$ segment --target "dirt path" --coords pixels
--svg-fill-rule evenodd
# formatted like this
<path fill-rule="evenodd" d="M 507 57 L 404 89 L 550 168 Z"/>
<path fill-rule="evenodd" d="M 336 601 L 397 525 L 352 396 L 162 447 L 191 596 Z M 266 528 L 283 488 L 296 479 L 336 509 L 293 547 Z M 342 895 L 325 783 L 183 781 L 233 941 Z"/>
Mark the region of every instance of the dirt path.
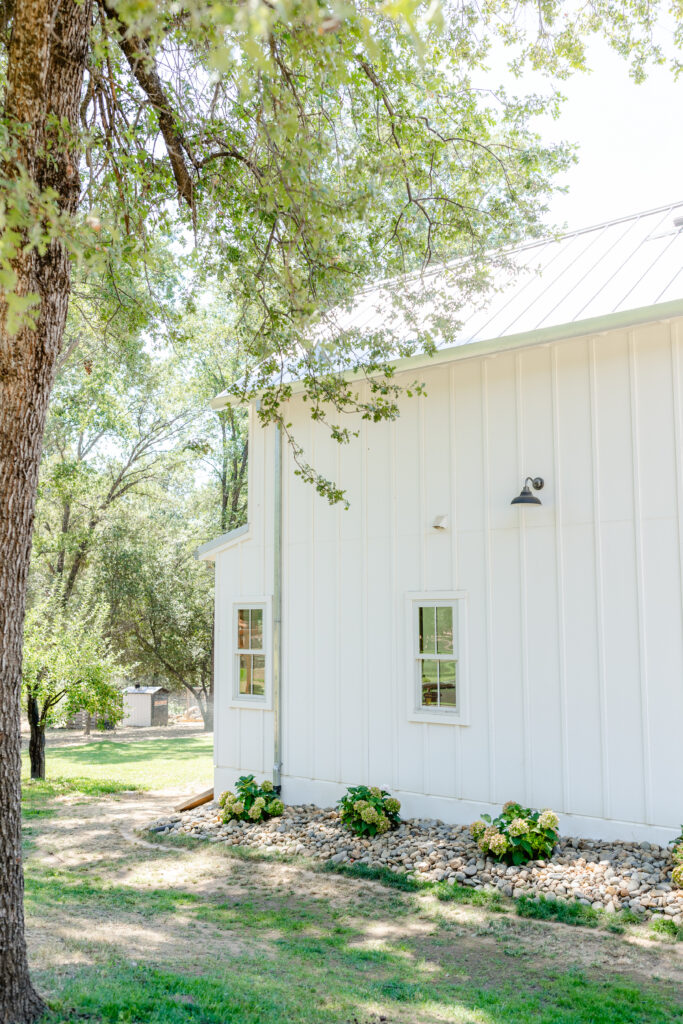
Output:
<path fill-rule="evenodd" d="M 176 967 L 181 962 L 183 971 L 201 973 L 207 963 L 230 970 L 241 953 L 258 947 L 260 955 L 275 958 L 279 933 L 277 925 L 255 934 L 244 928 L 221 925 L 219 914 L 248 895 L 250 913 L 277 914 L 304 901 L 320 910 L 321 927 L 327 927 L 325 915 L 344 915 L 355 927 L 355 946 L 374 951 L 410 944 L 412 954 L 444 971 L 467 977 L 480 986 L 499 984 L 502 978 L 529 986 L 536 971 L 580 968 L 596 978 L 617 976 L 647 984 L 656 976 L 683 993 L 683 944 L 668 945 L 648 939 L 646 930 L 636 929 L 622 935 L 518 919 L 513 913 L 497 914 L 468 906 L 440 903 L 433 897 L 402 894 L 377 884 L 318 872 L 301 863 L 244 859 L 223 846 L 206 843 L 185 846 L 149 843 L 135 834 L 138 828 L 167 812 L 181 793 L 168 791 L 159 793 L 127 793 L 102 799 L 62 798 L 54 816 L 30 824 L 27 868 L 41 897 L 29 905 L 28 936 L 30 954 L 48 988 L 84 965 L 110 961 L 112 957 Z M 198 916 L 194 911 L 201 900 L 209 901 L 213 912 Z M 61 887 L 70 893 L 67 913 L 59 896 Z M 170 893 L 177 901 L 166 906 Z"/>

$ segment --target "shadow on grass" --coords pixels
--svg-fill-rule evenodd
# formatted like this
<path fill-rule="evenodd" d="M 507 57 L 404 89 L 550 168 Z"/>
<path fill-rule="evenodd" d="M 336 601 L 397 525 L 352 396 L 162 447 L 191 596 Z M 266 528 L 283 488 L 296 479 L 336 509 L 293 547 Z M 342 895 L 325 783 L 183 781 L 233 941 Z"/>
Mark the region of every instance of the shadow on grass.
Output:
<path fill-rule="evenodd" d="M 87 1019 L 108 1024 L 172 1024 L 197 1021 L 206 1024 L 370 1024 L 380 1011 L 389 1021 L 448 1020 L 481 1024 L 681 1024 L 683 1009 L 673 987 L 559 970 L 555 962 L 536 956 L 532 962 L 507 958 L 495 944 L 466 929 L 438 948 L 427 937 L 396 929 L 398 904 L 411 902 L 411 892 L 388 893 L 381 899 L 371 899 L 361 889 L 342 906 L 333 906 L 326 895 L 306 896 L 251 887 L 248 878 L 233 897 L 102 883 L 96 878 L 57 869 L 27 876 L 27 910 L 43 920 L 79 919 L 86 935 L 88 911 L 104 914 L 124 930 L 132 915 L 142 922 L 154 918 L 151 935 L 169 936 L 177 927 L 176 943 L 192 942 L 187 958 L 201 956 L 203 939 L 196 926 L 211 926 L 215 931 L 199 976 L 155 964 L 141 965 L 107 961 L 98 970 L 69 967 L 70 978 L 43 975 L 43 983 L 58 994 L 45 1024 L 61 1024 Z M 377 943 L 377 925 L 386 928 L 384 939 Z M 235 955 L 229 938 L 238 941 L 241 951 Z"/>
<path fill-rule="evenodd" d="M 70 1024 L 83 1019 L 108 1024 L 228 1024 L 370 1024 L 379 1012 L 389 1020 L 445 1019 L 482 1024 L 675 1024 L 681 1020 L 681 1011 L 664 994 L 642 991 L 628 984 L 594 981 L 575 971 L 537 980 L 531 989 L 506 981 L 495 988 L 436 980 L 394 956 L 364 964 L 355 959 L 352 972 L 338 949 L 315 967 L 308 959 L 289 960 L 240 956 L 233 969 L 221 974 L 209 965 L 203 977 L 185 977 L 181 972 L 149 967 L 133 967 L 118 963 L 96 970 L 76 970 L 64 984 L 44 1024 Z"/>

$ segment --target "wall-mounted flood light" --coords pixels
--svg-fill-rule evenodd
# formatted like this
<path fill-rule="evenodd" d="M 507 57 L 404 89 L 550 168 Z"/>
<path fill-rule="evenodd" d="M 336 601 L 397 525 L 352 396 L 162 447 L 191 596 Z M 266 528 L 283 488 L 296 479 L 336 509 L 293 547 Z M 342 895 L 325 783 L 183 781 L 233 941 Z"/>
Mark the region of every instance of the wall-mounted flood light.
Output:
<path fill-rule="evenodd" d="M 432 525 L 434 529 L 439 530 L 444 530 L 448 529 L 448 515 L 438 515 L 434 520 Z"/>
<path fill-rule="evenodd" d="M 534 495 L 529 485 L 535 490 L 541 490 L 544 486 L 544 480 L 540 477 L 532 478 L 527 476 L 523 487 L 519 495 L 511 500 L 511 504 L 526 504 L 541 505 L 542 503 L 539 498 Z"/>

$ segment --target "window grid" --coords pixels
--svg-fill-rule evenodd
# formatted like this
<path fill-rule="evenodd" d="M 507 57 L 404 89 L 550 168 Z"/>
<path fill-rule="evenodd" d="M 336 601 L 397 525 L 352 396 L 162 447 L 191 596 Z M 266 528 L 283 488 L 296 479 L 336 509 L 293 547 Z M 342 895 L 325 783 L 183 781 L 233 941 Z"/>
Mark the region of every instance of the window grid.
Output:
<path fill-rule="evenodd" d="M 265 698 L 265 674 L 264 625 L 264 607 L 249 606 L 237 608 L 237 649 L 236 653 L 237 671 L 237 696 Z"/>
<path fill-rule="evenodd" d="M 420 708 L 453 711 L 457 711 L 457 659 L 455 637 L 456 613 L 454 603 L 419 603 L 417 611 L 417 655 L 418 677 L 418 703 Z"/>

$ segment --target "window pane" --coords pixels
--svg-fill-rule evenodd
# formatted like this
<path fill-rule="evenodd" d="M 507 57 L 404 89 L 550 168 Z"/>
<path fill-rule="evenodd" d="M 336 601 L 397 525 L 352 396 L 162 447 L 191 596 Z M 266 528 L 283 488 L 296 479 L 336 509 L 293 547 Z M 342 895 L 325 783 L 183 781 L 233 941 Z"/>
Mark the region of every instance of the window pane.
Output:
<path fill-rule="evenodd" d="M 240 663 L 239 682 L 239 694 L 252 694 L 252 655 L 240 655 L 239 659 Z"/>
<path fill-rule="evenodd" d="M 249 609 L 238 609 L 238 649 L 249 649 L 250 621 L 250 613 Z"/>
<path fill-rule="evenodd" d="M 265 656 L 261 655 L 253 655 L 253 662 L 252 689 L 252 694 L 262 696 L 265 694 Z"/>
<path fill-rule="evenodd" d="M 432 654 L 436 653 L 435 636 L 435 631 L 436 609 L 433 607 L 420 607 L 419 612 L 419 649 L 420 653 L 428 653 Z"/>
<path fill-rule="evenodd" d="M 438 662 L 433 660 L 425 660 L 420 662 L 421 676 L 421 701 L 423 706 L 434 706 L 438 704 Z"/>
<path fill-rule="evenodd" d="M 258 650 L 263 650 L 263 609 L 251 609 L 251 649 Z"/>
<path fill-rule="evenodd" d="M 453 654 L 453 610 L 451 606 L 442 606 L 436 608 L 436 629 L 437 653 L 442 654 Z"/>
<path fill-rule="evenodd" d="M 439 664 L 439 705 L 447 707 L 456 707 L 456 661 L 442 661 L 437 664 Z"/>

